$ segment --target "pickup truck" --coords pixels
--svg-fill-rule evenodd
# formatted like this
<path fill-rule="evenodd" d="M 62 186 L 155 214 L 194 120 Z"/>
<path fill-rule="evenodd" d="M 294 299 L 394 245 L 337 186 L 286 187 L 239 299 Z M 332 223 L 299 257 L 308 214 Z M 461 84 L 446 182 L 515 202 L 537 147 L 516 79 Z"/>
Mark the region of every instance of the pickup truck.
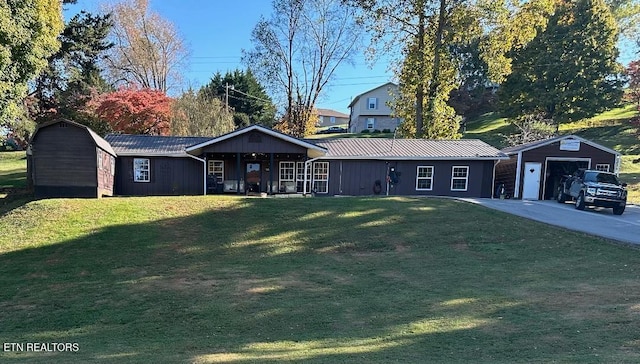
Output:
<path fill-rule="evenodd" d="M 570 200 L 575 200 L 575 209 L 584 210 L 586 206 L 595 206 L 599 207 L 612 208 L 615 215 L 622 215 L 625 209 L 627 198 L 626 183 L 621 183 L 616 176 L 612 173 L 594 170 L 578 170 L 574 175 L 566 176 L 561 182 L 556 199 L 560 203 Z"/>

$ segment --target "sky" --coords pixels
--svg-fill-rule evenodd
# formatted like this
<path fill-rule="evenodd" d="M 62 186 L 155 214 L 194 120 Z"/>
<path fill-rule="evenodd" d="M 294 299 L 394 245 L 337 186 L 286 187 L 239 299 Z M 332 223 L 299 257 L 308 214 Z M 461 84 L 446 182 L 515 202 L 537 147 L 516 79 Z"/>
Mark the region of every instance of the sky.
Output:
<path fill-rule="evenodd" d="M 251 33 L 261 16 L 268 18 L 271 13 L 271 0 L 150 0 L 151 8 L 173 23 L 181 35 L 190 51 L 189 66 L 182 70 L 184 87 L 198 88 L 206 84 L 216 72 L 224 73 L 237 69 L 246 70 L 246 65 L 241 62 L 242 49 L 252 49 Z M 336 110 L 348 114 L 348 104 L 356 96 L 385 83 L 393 80 L 392 72 L 388 71 L 388 65 L 384 59 L 378 59 L 372 66 L 361 52 L 354 60 L 353 65 L 344 63 L 337 70 L 316 107 Z M 98 12 L 100 0 L 78 0 L 76 5 L 67 6 L 65 14 L 67 18 L 82 10 Z M 623 44 L 619 60 L 624 66 L 637 57 L 635 53 L 638 49 Z M 370 41 L 365 37 L 365 46 Z"/>
<path fill-rule="evenodd" d="M 224 73 L 237 69 L 246 70 L 246 65 L 241 62 L 242 49 L 252 49 L 251 33 L 261 16 L 268 18 L 271 13 L 271 0 L 234 0 L 230 1 L 212 0 L 150 0 L 151 8 L 173 23 L 190 50 L 189 66 L 183 70 L 183 80 L 187 89 L 189 85 L 195 88 L 206 85 L 216 72 Z M 387 71 L 388 66 L 385 62 L 377 61 L 371 68 L 363 54 L 358 54 L 352 65 L 345 64 L 338 68 L 316 107 L 330 109 L 349 114 L 348 105 L 353 97 L 392 80 L 393 74 Z M 99 0 L 78 0 L 76 5 L 66 6 L 65 16 L 68 18 L 81 10 L 95 12 L 99 10 Z"/>

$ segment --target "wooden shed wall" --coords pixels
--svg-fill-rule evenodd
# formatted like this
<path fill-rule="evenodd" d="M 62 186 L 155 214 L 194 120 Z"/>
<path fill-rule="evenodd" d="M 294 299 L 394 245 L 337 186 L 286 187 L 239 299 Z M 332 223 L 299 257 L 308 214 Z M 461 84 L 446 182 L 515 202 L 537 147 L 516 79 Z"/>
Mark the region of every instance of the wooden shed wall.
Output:
<path fill-rule="evenodd" d="M 120 195 L 199 195 L 204 193 L 204 178 L 203 163 L 192 158 L 170 157 L 139 157 L 145 159 L 149 159 L 150 163 L 150 182 L 134 182 L 133 160 L 137 157 L 118 157 L 116 163 L 115 194 Z"/>
<path fill-rule="evenodd" d="M 213 144 L 202 149 L 204 153 L 289 153 L 306 153 L 307 149 L 303 147 L 283 140 L 258 131 L 253 131 Z"/>
<path fill-rule="evenodd" d="M 66 123 L 56 123 L 38 130 L 32 142 L 32 171 L 34 191 L 37 198 L 50 197 L 98 197 L 97 184 L 97 178 L 96 147 L 95 143 L 86 130 Z"/>
<path fill-rule="evenodd" d="M 399 182 L 390 188 L 389 195 L 422 195 L 472 197 L 491 197 L 493 176 L 493 169 L 494 161 L 490 160 L 484 161 L 473 160 L 451 161 L 428 160 L 424 161 L 390 161 L 368 160 L 331 160 L 329 174 L 329 195 L 373 195 L 375 181 L 380 179 L 382 186 L 381 196 L 386 193 L 386 179 L 388 167 L 396 167 L 396 172 L 400 173 Z M 451 191 L 452 166 L 469 166 L 467 191 Z M 416 190 L 417 166 L 433 166 L 433 188 L 429 191 L 422 191 Z"/>

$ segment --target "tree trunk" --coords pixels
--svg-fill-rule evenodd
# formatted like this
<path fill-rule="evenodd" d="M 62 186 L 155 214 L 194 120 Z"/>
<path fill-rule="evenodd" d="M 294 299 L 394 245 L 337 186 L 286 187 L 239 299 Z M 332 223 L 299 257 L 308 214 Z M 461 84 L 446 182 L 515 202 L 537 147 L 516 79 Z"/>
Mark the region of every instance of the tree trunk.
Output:
<path fill-rule="evenodd" d="M 424 60 L 425 20 L 426 16 L 425 11 L 424 1 L 418 1 L 419 10 L 418 29 L 417 36 L 418 40 L 417 51 L 419 66 L 418 65 L 419 73 L 419 77 L 416 90 L 416 129 L 415 138 L 421 138 L 423 134 L 424 123 L 423 116 L 424 89 L 425 69 Z"/>
<path fill-rule="evenodd" d="M 446 13 L 446 0 L 440 0 L 438 22 L 434 42 L 434 63 L 427 96 L 427 108 L 426 113 L 427 117 L 433 119 L 433 114 L 435 107 L 435 100 L 437 95 L 437 91 L 440 84 L 440 57 L 442 46 L 442 41 L 446 19 L 445 15 Z"/>

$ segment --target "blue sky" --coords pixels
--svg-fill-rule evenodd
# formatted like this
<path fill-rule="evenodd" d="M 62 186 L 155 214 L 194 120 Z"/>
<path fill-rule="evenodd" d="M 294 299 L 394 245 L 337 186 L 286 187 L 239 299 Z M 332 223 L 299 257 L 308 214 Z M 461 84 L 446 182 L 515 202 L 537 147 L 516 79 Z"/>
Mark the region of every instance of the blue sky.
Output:
<path fill-rule="evenodd" d="M 172 22 L 177 28 L 191 52 L 189 66 L 182 71 L 186 87 L 190 86 L 197 88 L 207 83 L 217 71 L 223 73 L 237 69 L 245 69 L 246 65 L 240 62 L 242 49 L 251 49 L 251 31 L 262 15 L 268 18 L 271 13 L 271 0 L 234 0 L 230 1 L 210 0 L 150 0 L 150 7 Z M 383 59 L 376 61 L 372 69 L 366 61 L 364 55 L 360 54 L 354 61 L 354 65 L 345 64 L 338 69 L 333 78 L 325 89 L 323 97 L 316 106 L 320 108 L 326 108 L 348 113 L 348 104 L 352 98 L 368 90 L 392 80 L 392 73 L 387 70 L 387 64 Z M 95 0 L 79 0 L 75 6 L 68 6 L 67 16 L 83 9 L 93 12 L 97 11 L 99 2 Z M 621 48 L 620 60 L 625 66 L 636 57 L 636 47 Z"/>
<path fill-rule="evenodd" d="M 262 15 L 268 18 L 271 13 L 271 0 L 237 0 L 233 1 L 205 0 L 150 0 L 151 8 L 173 23 L 177 28 L 191 52 L 190 64 L 183 72 L 185 86 L 191 85 L 195 88 L 206 84 L 217 71 L 223 73 L 247 67 L 240 61 L 242 49 L 251 49 L 251 32 Z M 370 68 L 362 53 L 354 61 L 354 66 L 346 64 L 337 70 L 324 92 L 324 96 L 316 106 L 320 108 L 328 108 L 348 114 L 348 105 L 353 97 L 375 87 L 391 80 L 392 74 L 387 71 L 387 63 L 377 61 L 374 67 Z M 94 13 L 99 7 L 96 0 L 79 0 L 75 6 L 67 6 L 66 16 L 84 9 Z"/>

